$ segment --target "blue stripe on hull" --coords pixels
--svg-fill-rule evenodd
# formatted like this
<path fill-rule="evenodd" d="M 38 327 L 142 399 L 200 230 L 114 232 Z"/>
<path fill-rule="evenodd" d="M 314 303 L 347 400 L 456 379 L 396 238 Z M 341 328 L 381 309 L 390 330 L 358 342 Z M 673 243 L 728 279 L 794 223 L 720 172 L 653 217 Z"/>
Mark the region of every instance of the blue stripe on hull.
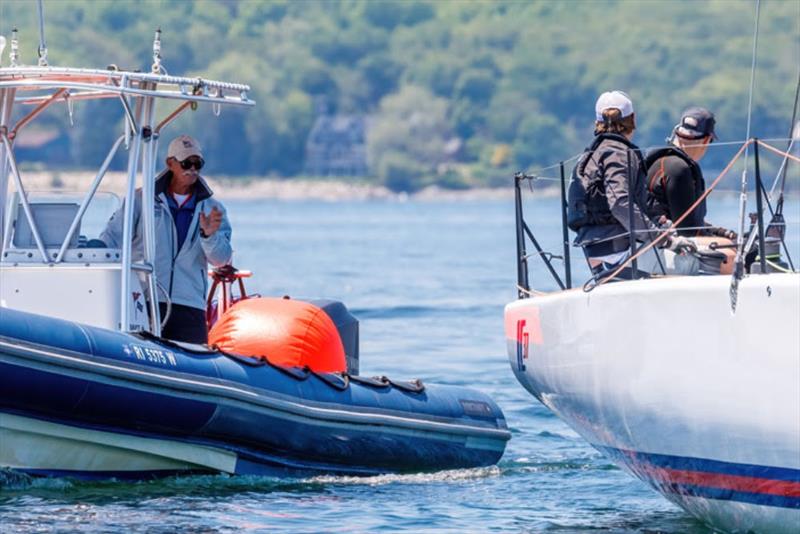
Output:
<path fill-rule="evenodd" d="M 656 467 L 681 470 L 724 474 L 729 475 L 760 478 L 793 482 L 800 482 L 800 469 L 729 462 L 710 459 L 631 451 L 603 446 L 594 446 L 599 450 L 615 458 L 628 462 L 632 458 L 639 462 L 643 462 Z"/>
<path fill-rule="evenodd" d="M 598 450 L 618 462 L 626 465 L 641 479 L 663 493 L 753 504 L 781 508 L 800 509 L 800 469 L 729 462 L 711 459 L 639 452 L 604 446 L 594 445 Z M 677 482 L 669 480 L 673 473 L 688 474 L 699 481 L 707 481 L 707 484 Z M 750 489 L 761 489 L 761 491 L 746 491 Z M 716 475 L 736 478 L 726 479 Z"/>

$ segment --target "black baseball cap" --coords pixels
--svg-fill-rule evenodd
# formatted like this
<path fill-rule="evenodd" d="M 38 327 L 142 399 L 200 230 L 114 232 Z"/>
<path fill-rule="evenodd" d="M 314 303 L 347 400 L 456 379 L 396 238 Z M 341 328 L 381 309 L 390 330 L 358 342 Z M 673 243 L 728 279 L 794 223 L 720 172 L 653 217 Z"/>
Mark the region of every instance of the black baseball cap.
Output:
<path fill-rule="evenodd" d="M 715 119 L 714 114 L 704 108 L 695 106 L 686 109 L 681 115 L 680 123 L 675 127 L 675 133 L 682 138 L 691 139 L 699 139 L 710 135 L 713 139 L 717 139 L 715 132 Z"/>

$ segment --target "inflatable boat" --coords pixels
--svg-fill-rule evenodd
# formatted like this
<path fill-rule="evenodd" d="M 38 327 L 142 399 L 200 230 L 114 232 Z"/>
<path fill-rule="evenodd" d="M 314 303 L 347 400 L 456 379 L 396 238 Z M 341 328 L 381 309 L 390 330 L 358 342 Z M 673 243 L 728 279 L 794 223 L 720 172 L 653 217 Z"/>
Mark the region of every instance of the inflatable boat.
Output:
<path fill-rule="evenodd" d="M 160 135 L 178 116 L 203 104 L 218 114 L 223 107 L 246 109 L 254 105 L 247 85 L 164 74 L 159 30 L 154 39 L 152 72 L 38 66 L 13 66 L 0 68 L 0 467 L 37 475 L 136 478 L 195 472 L 277 475 L 314 472 L 358 474 L 419 471 L 486 466 L 498 461 L 510 436 L 500 409 L 486 396 L 470 389 L 361 377 L 358 373 L 358 324 L 340 303 L 306 303 L 283 299 L 246 298 L 240 277 L 225 277 L 219 307 L 208 297 L 207 323 L 212 326 L 209 346 L 182 344 L 162 338 L 161 302 L 170 307 L 170 295 L 155 273 L 154 186 Z M 124 126 L 97 173 L 81 193 L 31 191 L 16 162 L 13 140 L 39 115 L 63 104 L 71 115 L 72 102 L 98 99 L 119 103 Z M 114 158 L 127 152 L 127 175 L 123 198 L 101 191 L 105 174 Z M 97 239 L 107 218 L 124 202 L 123 240 L 115 249 Z M 133 198 L 141 185 L 142 248 L 133 250 Z M 228 292 L 237 280 L 241 289 L 237 299 Z M 14 32 L 11 49 L 20 47 Z"/>
<path fill-rule="evenodd" d="M 501 410 L 486 395 L 464 388 L 396 382 L 383 378 L 364 378 L 343 373 L 317 373 L 304 368 L 275 365 L 266 360 L 202 350 L 144 335 L 131 335 L 0 307 L 0 465 L 33 474 L 84 477 L 137 478 L 187 472 L 214 472 L 275 475 L 301 470 L 358 474 L 431 470 L 491 465 L 500 459 L 509 436 Z"/>

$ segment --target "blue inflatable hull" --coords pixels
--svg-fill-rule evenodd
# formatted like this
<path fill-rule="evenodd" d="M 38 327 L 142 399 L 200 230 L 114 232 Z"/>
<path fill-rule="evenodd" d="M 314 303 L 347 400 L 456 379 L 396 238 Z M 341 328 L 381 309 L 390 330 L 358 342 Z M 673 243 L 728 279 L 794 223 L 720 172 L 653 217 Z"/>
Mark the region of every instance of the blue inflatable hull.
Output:
<path fill-rule="evenodd" d="M 292 475 L 310 471 L 355 474 L 424 471 L 493 465 L 499 460 L 510 437 L 501 409 L 488 397 L 468 388 L 397 383 L 337 375 L 319 375 L 294 368 L 279 368 L 258 360 L 213 352 L 192 351 L 183 346 L 0 307 L 0 466 L 35 474 L 138 478 L 184 472 L 225 472 L 239 474 Z"/>

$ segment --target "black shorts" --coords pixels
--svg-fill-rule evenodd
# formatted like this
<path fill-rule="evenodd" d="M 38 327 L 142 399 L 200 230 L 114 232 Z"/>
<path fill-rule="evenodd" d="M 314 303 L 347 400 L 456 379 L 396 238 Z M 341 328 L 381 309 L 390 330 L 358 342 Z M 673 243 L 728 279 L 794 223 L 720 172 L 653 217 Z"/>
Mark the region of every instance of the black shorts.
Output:
<path fill-rule="evenodd" d="M 207 344 L 208 336 L 205 314 L 205 310 L 172 303 L 171 312 L 167 322 L 162 329 L 162 337 L 172 340 L 200 344 Z M 160 312 L 163 319 L 167 307 L 165 303 L 159 303 Z"/>

